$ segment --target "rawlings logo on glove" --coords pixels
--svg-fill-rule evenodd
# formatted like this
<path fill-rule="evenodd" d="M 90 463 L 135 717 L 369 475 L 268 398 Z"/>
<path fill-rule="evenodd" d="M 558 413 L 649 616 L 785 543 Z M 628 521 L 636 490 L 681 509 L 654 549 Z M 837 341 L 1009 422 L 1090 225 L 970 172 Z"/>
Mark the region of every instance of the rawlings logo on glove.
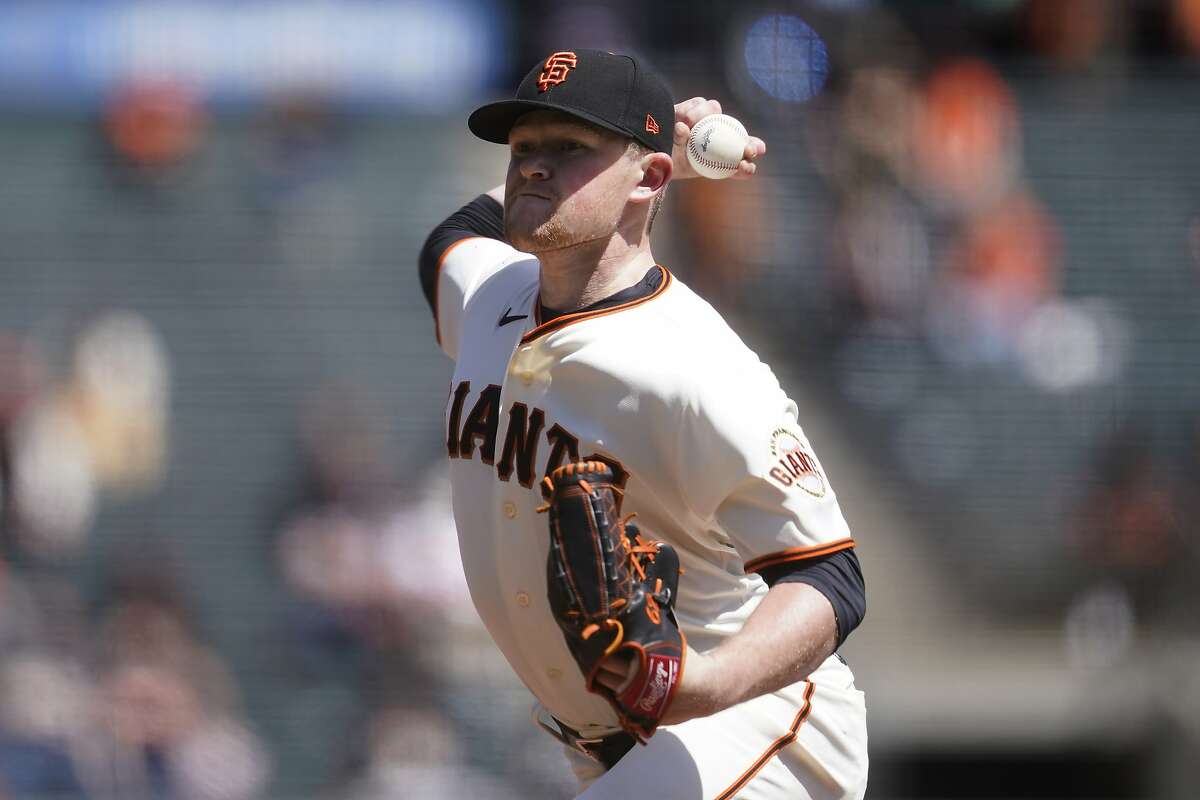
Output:
<path fill-rule="evenodd" d="M 636 680 L 621 698 L 631 706 L 659 719 L 665 711 L 666 703 L 670 690 L 678 680 L 680 659 L 654 654 L 647 659 L 652 665 L 648 673 L 648 682 L 638 689 Z"/>
<path fill-rule="evenodd" d="M 666 712 L 682 674 L 686 641 L 676 622 L 673 611 L 680 571 L 678 556 L 670 545 L 645 539 L 635 524 L 619 517 L 622 493 L 616 484 L 612 468 L 599 461 L 586 461 L 558 467 L 542 484 L 550 514 L 550 544 L 547 569 L 549 603 L 570 650 L 585 677 L 587 690 L 605 697 L 615 709 L 624 729 L 640 738 L 650 736 Z M 602 661 L 615 654 L 631 654 L 636 671 L 628 685 L 618 694 L 596 680 Z"/>

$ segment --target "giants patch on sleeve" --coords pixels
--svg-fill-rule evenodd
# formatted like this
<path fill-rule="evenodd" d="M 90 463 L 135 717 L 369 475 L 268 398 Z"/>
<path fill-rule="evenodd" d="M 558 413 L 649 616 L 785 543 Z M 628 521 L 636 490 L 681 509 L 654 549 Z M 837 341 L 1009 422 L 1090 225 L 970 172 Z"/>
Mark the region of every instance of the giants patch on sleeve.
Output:
<path fill-rule="evenodd" d="M 770 447 L 772 460 L 768 473 L 771 480 L 784 489 L 798 488 L 817 498 L 823 497 L 827 491 L 827 484 L 815 457 L 808 451 L 800 435 L 786 428 L 778 428 L 772 434 Z"/>

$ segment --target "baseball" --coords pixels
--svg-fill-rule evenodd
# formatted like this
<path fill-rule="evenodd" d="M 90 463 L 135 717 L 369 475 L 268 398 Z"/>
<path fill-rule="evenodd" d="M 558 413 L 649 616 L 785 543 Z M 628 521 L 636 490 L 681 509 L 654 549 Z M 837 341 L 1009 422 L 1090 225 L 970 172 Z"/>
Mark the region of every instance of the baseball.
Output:
<path fill-rule="evenodd" d="M 714 114 L 700 120 L 691 130 L 687 145 L 687 155 L 690 163 L 699 175 L 712 179 L 723 179 L 732 176 L 743 158 L 749 135 L 742 123 L 733 117 L 723 114 Z"/>

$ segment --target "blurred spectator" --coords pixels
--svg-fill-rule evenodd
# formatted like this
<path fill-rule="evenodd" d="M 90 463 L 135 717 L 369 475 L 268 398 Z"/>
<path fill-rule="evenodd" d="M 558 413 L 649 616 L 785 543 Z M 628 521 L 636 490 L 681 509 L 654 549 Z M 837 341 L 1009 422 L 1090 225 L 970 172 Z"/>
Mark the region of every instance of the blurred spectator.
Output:
<path fill-rule="evenodd" d="M 106 664 L 149 663 L 166 665 L 189 675 L 193 683 L 205 690 L 205 703 L 210 706 L 229 707 L 233 702 L 232 680 L 217 657 L 200 644 L 195 625 L 180 594 L 181 580 L 169 556 L 158 548 L 143 544 L 137 548 L 124 548 L 118 562 L 124 565 L 115 582 L 111 598 L 104 605 L 97 625 L 99 656 Z"/>
<path fill-rule="evenodd" d="M 419 609 L 422 616 L 428 616 L 434 630 L 424 632 L 425 636 L 436 636 L 445 624 L 482 632 L 481 623 L 473 605 L 462 567 L 457 534 L 451 512 L 450 486 L 445 465 L 440 462 L 382 522 L 379 561 L 383 572 L 384 590 L 394 604 Z M 436 597 L 429 595 L 430 583 L 439 587 Z"/>
<path fill-rule="evenodd" d="M 18 797 L 41 796 L 60 798 L 88 798 L 71 752 L 72 742 L 81 738 L 86 720 L 79 710 L 86 707 L 88 688 L 79 672 L 50 656 L 28 651 L 22 655 L 10 654 L 0 665 L 0 785 Z"/>
<path fill-rule="evenodd" d="M 1196 0 L 1170 0 L 1170 4 L 1173 21 L 1172 29 L 1194 57 L 1200 54 L 1200 2 Z"/>
<path fill-rule="evenodd" d="M 1075 548 L 1082 560 L 1101 576 L 1117 581 L 1129 592 L 1139 616 L 1152 619 L 1163 612 L 1182 585 L 1176 581 L 1187 568 L 1187 553 L 1182 550 L 1180 505 L 1173 488 L 1155 461 L 1145 430 L 1133 423 L 1119 429 L 1102 445 L 1094 467 L 1094 482 L 1080 503 L 1072 532 Z"/>
<path fill-rule="evenodd" d="M 1107 42 L 1115 26 L 1119 7 L 1117 0 L 1031 0 L 1027 5 L 1026 22 L 1029 39 L 1035 50 L 1065 66 L 1078 67 L 1086 65 L 1092 61 Z"/>
<path fill-rule="evenodd" d="M 103 684 L 104 716 L 119 748 L 127 754 L 126 771 L 117 782 L 116 793 L 127 796 L 129 792 L 156 798 L 178 798 L 182 800 L 245 800 L 257 796 L 265 784 L 269 771 L 266 754 L 256 737 L 239 721 L 218 709 L 206 706 L 197 686 L 173 666 L 163 663 L 129 661 L 117 664 L 105 677 Z"/>
<path fill-rule="evenodd" d="M 1001 363 L 1012 360 L 1023 324 L 1034 309 L 1057 291 L 1060 237 L 1054 221 L 1031 196 L 1017 192 L 985 210 L 972 215 L 947 258 L 947 268 L 939 278 L 931 314 L 931 327 L 938 350 L 954 364 Z"/>
<path fill-rule="evenodd" d="M 932 201 L 943 209 L 973 210 L 993 203 L 1010 188 L 1018 166 L 1020 128 L 1016 101 L 1007 84 L 995 69 L 980 60 L 963 60 L 946 64 L 937 69 L 928 80 L 915 122 L 914 155 L 920 178 Z"/>
<path fill-rule="evenodd" d="M 319 651 L 344 639 L 369 639 L 379 636 L 378 645 L 399 635 L 400 619 L 390 624 L 377 624 L 390 610 L 382 603 L 377 562 L 378 519 L 382 509 L 388 505 L 393 487 L 377 446 L 379 439 L 359 405 L 359 398 L 344 386 L 327 385 L 310 395 L 300 419 L 301 466 L 304 470 L 299 498 L 286 512 L 275 543 L 279 569 L 300 603 L 292 616 L 303 645 Z M 343 630 L 341 635 L 330 638 L 322 625 L 311 627 L 318 619 Z"/>
<path fill-rule="evenodd" d="M 172 81 L 147 79 L 130 82 L 115 92 L 108 102 L 103 122 L 103 129 L 107 142 L 127 177 L 141 186 L 153 186 L 169 182 L 197 151 L 204 135 L 206 123 L 202 106 L 195 94 L 181 84 Z"/>
<path fill-rule="evenodd" d="M 1039 305 L 1022 325 L 1018 345 L 1021 371 L 1034 387 L 1053 393 L 1066 393 L 1113 382 L 1121 376 L 1127 365 L 1131 340 L 1130 325 L 1118 308 L 1110 300 L 1088 297 L 1076 299 L 1060 298 L 1051 299 Z"/>
<path fill-rule="evenodd" d="M 899 323 L 903 327 L 914 327 L 925 307 L 930 279 L 930 247 L 926 226 L 919 210 L 914 203 L 898 191 L 881 186 L 874 189 L 865 187 L 850 195 L 836 218 L 832 235 L 834 286 L 846 314 L 839 314 L 839 319 L 848 316 L 860 322 L 883 320 Z"/>
<path fill-rule="evenodd" d="M 12 540 L 17 526 L 16 507 L 13 497 L 15 491 L 14 458 L 14 437 L 18 422 L 44 389 L 45 366 L 34 342 L 15 333 L 0 330 L 0 555 L 15 544 Z"/>
<path fill-rule="evenodd" d="M 894 174 L 903 177 L 911 170 L 912 138 L 916 131 L 915 125 L 920 99 L 911 76 L 902 70 L 891 67 L 868 67 L 852 72 L 842 105 L 840 124 L 849 139 L 861 153 Z"/>
<path fill-rule="evenodd" d="M 74 347 L 72 373 L 61 389 L 41 389 L 41 371 L 30 355 L 1 357 L 13 373 L 13 387 L 0 398 L 0 427 L 4 456 L 9 536 L 20 551 L 45 559 L 61 558 L 77 552 L 85 543 L 97 511 L 102 487 L 127 492 L 146 491 L 157 486 L 165 472 L 169 403 L 169 361 L 161 338 L 144 318 L 131 312 L 102 313 L 82 331 Z"/>
<path fill-rule="evenodd" d="M 295 666 L 307 667 L 315 678 L 336 674 L 355 661 L 381 679 L 385 695 L 391 687 L 407 695 L 430 692 L 436 681 L 421 661 L 420 654 L 436 647 L 438 634 L 467 600 L 445 493 L 434 492 L 434 501 L 444 504 L 444 514 L 422 512 L 420 502 L 403 504 L 377 444 L 381 441 L 352 391 L 331 384 L 315 392 L 301 417 L 302 462 L 307 475 L 301 495 L 285 514 L 276 543 L 277 564 L 294 597 L 288 612 L 290 632 L 301 653 Z M 386 661 L 386 675 L 376 669 Z M 445 586 L 430 582 L 444 578 Z"/>
<path fill-rule="evenodd" d="M 240 718 L 233 676 L 217 654 L 198 640 L 176 587 L 168 561 L 156 559 L 161 571 L 131 573 L 118 579 L 115 594 L 101 618 L 98 644 L 104 667 L 100 678 L 98 715 L 109 737 L 107 747 L 92 750 L 92 777 L 108 796 L 160 798 L 164 800 L 248 800 L 259 795 L 269 778 L 270 766 L 265 748 Z"/>
<path fill-rule="evenodd" d="M 1056 286 L 1059 255 L 1059 238 L 1057 227 L 1046 211 L 1032 196 L 1022 193 L 1014 193 L 987 211 L 971 217 L 958 250 L 951 255 L 952 269 L 989 287 L 992 292 L 1002 297 L 1002 304 L 1023 308 L 1032 305 L 1053 292 Z"/>
<path fill-rule="evenodd" d="M 97 507 L 97 489 L 85 432 L 64 397 L 47 396 L 25 411 L 13 425 L 10 436 L 12 477 L 9 501 L 12 505 L 13 537 L 21 552 L 43 559 L 60 558 L 77 552 L 89 534 Z"/>
<path fill-rule="evenodd" d="M 289 658 L 280 666 L 297 695 L 311 702 L 297 702 L 286 722 L 291 736 L 312 744 L 331 765 L 354 760 L 354 752 L 331 754 L 330 743 L 312 732 L 332 725 L 358 725 L 368 710 L 380 707 L 426 705 L 450 695 L 459 698 L 487 697 L 494 689 L 471 663 L 478 651 L 454 649 L 479 634 L 479 625 L 462 572 L 444 469 L 431 470 L 404 492 L 383 458 L 382 437 L 357 392 L 343 385 L 328 384 L 315 391 L 304 405 L 299 419 L 302 473 L 300 490 L 277 524 L 274 558 L 289 591 L 284 618 Z M 400 771 L 414 785 L 403 796 L 428 797 L 457 795 L 415 794 L 426 779 L 436 782 L 444 777 L 421 777 L 433 766 L 406 762 L 403 770 L 380 756 L 355 791 L 365 793 L 395 791 L 406 784 L 392 782 Z M 507 713 L 504 709 L 470 702 L 458 712 L 471 715 L 474 723 Z M 371 738 L 381 746 L 397 735 L 386 723 Z"/>
<path fill-rule="evenodd" d="M 351 637 L 380 648 L 387 648 L 410 637 L 405 612 L 417 610 L 394 607 L 389 601 L 379 558 L 381 527 L 378 518 L 364 516 L 347 508 L 333 507 L 321 510 L 314 510 L 294 519 L 284 532 L 279 542 L 281 566 L 288 583 L 308 600 L 334 616 Z"/>
<path fill-rule="evenodd" d="M 413 708 L 396 707 L 383 710 L 372 718 L 368 737 L 366 763 L 361 775 L 349 785 L 343 796 L 348 800 L 388 800 L 401 797 L 416 800 L 438 800 L 442 798 L 471 798 L 475 800 L 514 800 L 518 795 L 499 778 L 474 769 L 465 762 L 463 749 L 449 720 L 433 707 Z"/>
<path fill-rule="evenodd" d="M 111 311 L 98 316 L 81 333 L 75 345 L 71 381 L 68 391 L 73 413 L 83 429 L 96 478 L 106 488 L 127 492 L 143 492 L 158 486 L 165 472 L 170 400 L 170 362 L 164 341 L 145 317 L 130 311 Z"/>

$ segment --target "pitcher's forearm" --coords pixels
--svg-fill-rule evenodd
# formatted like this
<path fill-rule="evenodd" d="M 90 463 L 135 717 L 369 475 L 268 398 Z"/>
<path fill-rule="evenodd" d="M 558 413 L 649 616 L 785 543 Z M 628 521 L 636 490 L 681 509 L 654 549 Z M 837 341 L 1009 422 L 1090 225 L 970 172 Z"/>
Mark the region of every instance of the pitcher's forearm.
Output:
<path fill-rule="evenodd" d="M 772 588 L 748 619 L 742 630 L 705 655 L 689 650 L 681 684 L 664 721 L 669 724 L 716 713 L 737 704 L 803 680 L 837 649 L 836 619 L 831 605 L 823 594 L 805 583 L 781 583 Z"/>

